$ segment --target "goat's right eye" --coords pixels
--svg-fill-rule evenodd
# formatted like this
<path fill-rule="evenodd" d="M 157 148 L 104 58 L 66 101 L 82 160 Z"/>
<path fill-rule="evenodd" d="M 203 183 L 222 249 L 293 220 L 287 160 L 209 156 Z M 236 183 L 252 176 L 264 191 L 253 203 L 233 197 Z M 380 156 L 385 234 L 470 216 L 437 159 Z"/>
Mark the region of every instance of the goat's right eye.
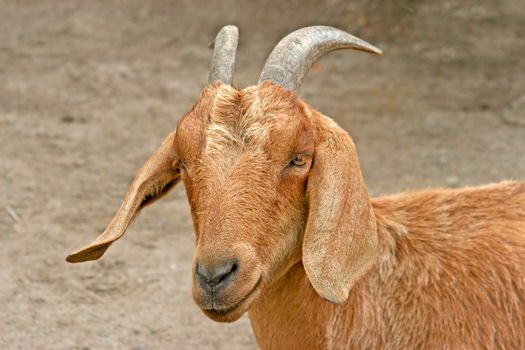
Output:
<path fill-rule="evenodd" d="M 307 160 L 305 155 L 303 154 L 296 154 L 291 160 L 289 164 L 290 166 L 299 167 L 304 167 L 306 164 Z"/>

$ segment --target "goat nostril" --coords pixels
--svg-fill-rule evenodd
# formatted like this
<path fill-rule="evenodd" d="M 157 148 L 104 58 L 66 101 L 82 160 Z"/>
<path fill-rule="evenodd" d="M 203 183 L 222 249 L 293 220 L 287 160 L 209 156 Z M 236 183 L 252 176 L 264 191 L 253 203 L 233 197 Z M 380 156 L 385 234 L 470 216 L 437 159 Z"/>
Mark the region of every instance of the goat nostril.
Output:
<path fill-rule="evenodd" d="M 209 266 L 197 263 L 196 268 L 196 273 L 198 277 L 200 282 L 210 288 L 216 287 L 221 284 L 238 269 L 238 262 L 230 260 L 223 263 L 219 265 Z"/>

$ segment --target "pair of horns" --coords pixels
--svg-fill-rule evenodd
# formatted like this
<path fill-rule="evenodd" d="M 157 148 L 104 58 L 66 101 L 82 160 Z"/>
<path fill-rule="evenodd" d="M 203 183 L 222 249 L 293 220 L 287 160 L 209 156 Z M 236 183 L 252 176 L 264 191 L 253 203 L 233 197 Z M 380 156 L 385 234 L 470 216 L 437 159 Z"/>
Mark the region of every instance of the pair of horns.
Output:
<path fill-rule="evenodd" d="M 382 54 L 381 50 L 363 40 L 336 28 L 327 26 L 312 26 L 297 30 L 289 34 L 278 43 L 269 56 L 264 66 L 258 82 L 269 81 L 278 84 L 291 91 L 297 92 L 310 67 L 322 56 L 332 51 L 340 49 L 351 49 L 363 51 L 375 54 Z M 209 83 L 220 82 L 228 85 L 232 84 L 238 38 L 238 27 L 229 24 L 220 30 L 214 42 L 214 50 L 211 71 L 209 75 Z"/>

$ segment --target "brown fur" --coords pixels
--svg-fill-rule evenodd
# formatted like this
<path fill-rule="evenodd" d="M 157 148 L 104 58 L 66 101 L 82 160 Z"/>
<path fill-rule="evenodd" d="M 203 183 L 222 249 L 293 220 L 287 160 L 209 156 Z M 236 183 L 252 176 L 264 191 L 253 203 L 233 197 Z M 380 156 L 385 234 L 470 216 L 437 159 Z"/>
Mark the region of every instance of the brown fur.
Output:
<path fill-rule="evenodd" d="M 511 182 L 458 190 L 430 190 L 369 200 L 355 148 L 350 137 L 336 123 L 311 108 L 290 92 L 268 82 L 242 90 L 218 84 L 207 86 L 191 112 L 181 119 L 176 129 L 140 171 L 113 222 L 94 243 L 68 257 L 68 261 L 75 262 L 99 258 L 113 241 L 119 238 L 139 209 L 167 191 L 181 177 L 185 184 L 197 239 L 195 260 L 211 266 L 234 257 L 240 263 L 233 282 L 210 297 L 194 279 L 192 295 L 205 314 L 217 321 L 234 321 L 248 310 L 259 344 L 266 349 L 525 349 L 525 182 Z M 297 154 L 305 163 L 303 167 L 290 164 Z M 144 203 L 146 194 L 152 199 Z"/>
<path fill-rule="evenodd" d="M 505 182 L 500 184 L 456 190 L 436 190 L 401 194 L 372 200 L 378 226 L 379 244 L 378 258 L 370 272 L 353 288 L 347 302 L 342 305 L 332 305 L 321 300 L 312 288 L 300 262 L 253 303 L 249 313 L 256 336 L 263 349 L 525 349 L 525 198 L 525 183 Z"/>

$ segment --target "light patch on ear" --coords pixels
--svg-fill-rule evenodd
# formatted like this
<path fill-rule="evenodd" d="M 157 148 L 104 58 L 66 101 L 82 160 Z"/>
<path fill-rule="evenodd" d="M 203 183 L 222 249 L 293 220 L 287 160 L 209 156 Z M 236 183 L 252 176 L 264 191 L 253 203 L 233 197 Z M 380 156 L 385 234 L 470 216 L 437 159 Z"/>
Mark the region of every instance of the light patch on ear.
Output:
<path fill-rule="evenodd" d="M 368 200 L 360 205 L 356 204 L 343 203 L 344 199 L 348 197 L 341 194 L 331 196 L 330 204 L 326 203 L 324 210 L 320 210 L 319 221 L 312 220 L 315 225 L 306 228 L 311 232 L 315 232 L 315 237 L 310 237 L 305 242 L 308 248 L 303 248 L 303 263 L 308 277 L 317 293 L 325 300 L 335 304 L 345 303 L 351 289 L 357 282 L 371 267 L 377 257 L 377 236 L 375 219 L 372 209 Z M 334 198 L 340 198 L 339 202 Z"/>
<path fill-rule="evenodd" d="M 350 290 L 350 286 L 337 281 L 331 281 L 334 276 L 342 280 L 344 276 L 338 276 L 338 272 L 334 265 L 327 265 L 323 262 L 330 258 L 326 256 L 327 251 L 324 248 L 311 253 L 303 257 L 303 260 L 305 271 L 313 287 L 322 299 L 331 303 L 339 304 L 346 302 Z M 324 265 L 325 269 L 317 268 Z"/>

